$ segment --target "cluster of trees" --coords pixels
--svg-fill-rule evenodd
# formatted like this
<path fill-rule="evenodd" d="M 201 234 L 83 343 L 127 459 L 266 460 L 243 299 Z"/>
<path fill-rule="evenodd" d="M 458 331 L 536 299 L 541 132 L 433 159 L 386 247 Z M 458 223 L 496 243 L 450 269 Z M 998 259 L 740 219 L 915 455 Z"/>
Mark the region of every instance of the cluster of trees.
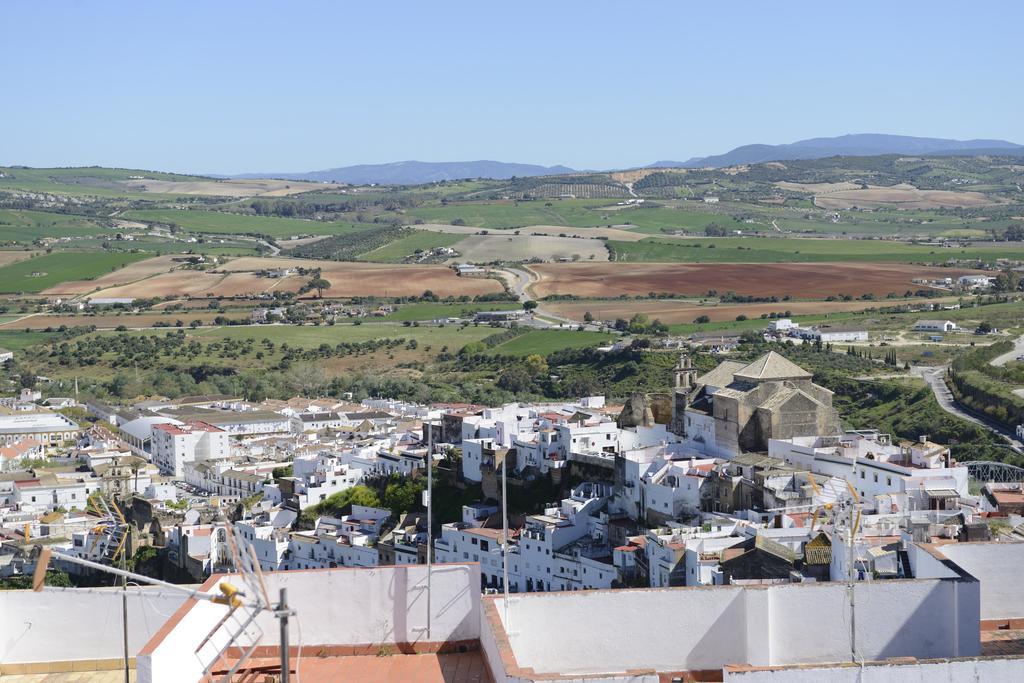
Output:
<path fill-rule="evenodd" d="M 414 229 L 403 227 L 397 223 L 386 227 L 355 230 L 305 244 L 290 250 L 291 255 L 304 258 L 349 261 L 355 260 L 361 255 L 384 246 L 411 233 Z"/>
<path fill-rule="evenodd" d="M 658 319 L 651 320 L 647 315 L 641 313 L 637 313 L 628 320 L 621 318 L 616 319 L 614 323 L 614 328 L 619 331 L 627 332 L 633 334 L 667 334 L 669 328 Z"/>

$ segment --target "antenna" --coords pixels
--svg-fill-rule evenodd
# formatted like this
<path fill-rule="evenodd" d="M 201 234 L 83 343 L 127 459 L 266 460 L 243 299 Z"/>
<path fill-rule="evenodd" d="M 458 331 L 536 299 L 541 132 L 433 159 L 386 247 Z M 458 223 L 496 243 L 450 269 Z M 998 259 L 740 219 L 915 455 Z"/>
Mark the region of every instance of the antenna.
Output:
<path fill-rule="evenodd" d="M 223 534 L 231 553 L 233 566 L 245 586 L 243 590 L 226 580 L 220 581 L 216 592 L 209 593 L 125 570 L 126 560 L 124 547 L 127 524 L 116 505 L 107 503 L 101 495 L 89 502 L 98 511 L 106 516 L 105 522 L 93 528 L 104 533 L 103 559 L 111 562 L 121 559 L 121 568 L 42 547 L 33 576 L 33 591 L 91 590 L 89 589 L 45 588 L 45 575 L 51 558 L 121 577 L 124 609 L 124 632 L 127 639 L 127 580 L 162 587 L 196 600 L 203 600 L 227 606 L 228 611 L 200 643 L 194 653 L 197 657 L 211 645 L 215 648 L 212 657 L 205 657 L 204 679 L 223 658 L 226 652 L 237 644 L 242 644 L 241 654 L 220 679 L 222 683 L 229 683 L 234 675 L 253 654 L 264 633 L 255 619 L 264 611 L 270 612 L 281 622 L 281 682 L 289 683 L 288 619 L 297 613 L 287 606 L 286 590 L 282 588 L 279 603 L 275 606 L 270 602 L 261 568 L 251 547 L 245 552 L 239 552 L 239 548 L 244 547 L 241 533 L 228 523 L 213 532 Z M 140 585 L 131 592 L 137 595 L 145 595 Z"/>
<path fill-rule="evenodd" d="M 426 456 L 427 480 L 426 500 L 427 518 L 427 547 L 426 551 L 427 569 L 427 590 L 426 595 L 427 617 L 427 640 L 430 640 L 432 620 L 431 615 L 431 589 L 433 556 L 432 537 L 432 464 L 433 438 L 433 422 L 430 416 L 430 410 L 428 405 L 427 424 L 427 452 Z"/>

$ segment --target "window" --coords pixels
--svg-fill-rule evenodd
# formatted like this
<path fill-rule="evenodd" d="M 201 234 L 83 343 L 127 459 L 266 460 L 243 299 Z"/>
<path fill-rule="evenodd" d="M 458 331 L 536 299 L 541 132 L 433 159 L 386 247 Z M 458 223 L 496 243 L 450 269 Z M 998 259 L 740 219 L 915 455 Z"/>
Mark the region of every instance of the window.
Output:
<path fill-rule="evenodd" d="M 865 478 L 865 471 L 863 470 L 861 470 L 860 474 L 860 478 L 863 479 Z"/>
<path fill-rule="evenodd" d="M 887 477 L 887 485 L 891 486 L 892 485 L 892 481 L 891 477 Z"/>
<path fill-rule="evenodd" d="M 877 483 L 879 481 L 878 474 L 876 473 L 874 473 L 873 478 L 874 478 L 874 482 Z"/>

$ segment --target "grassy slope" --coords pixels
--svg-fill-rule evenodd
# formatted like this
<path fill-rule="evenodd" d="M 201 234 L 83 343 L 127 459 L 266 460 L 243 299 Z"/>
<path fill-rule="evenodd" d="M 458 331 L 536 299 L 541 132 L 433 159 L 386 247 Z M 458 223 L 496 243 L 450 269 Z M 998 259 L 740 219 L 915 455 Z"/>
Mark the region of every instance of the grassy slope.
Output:
<path fill-rule="evenodd" d="M 468 327 L 462 330 L 455 326 L 435 327 L 407 327 L 393 324 L 365 323 L 361 325 L 341 324 L 330 326 L 246 326 L 200 329 L 192 334 L 205 341 L 212 341 L 219 338 L 254 339 L 258 341 L 267 338 L 275 342 L 308 348 L 316 347 L 324 343 L 334 345 L 343 342 L 357 342 L 383 338 L 395 338 L 416 339 L 420 345 L 431 344 L 436 348 L 447 345 L 454 350 L 467 343 L 481 339 L 493 333 L 493 329 L 486 327 Z"/>
<path fill-rule="evenodd" d="M 539 354 L 545 356 L 553 352 L 564 349 L 597 346 L 607 342 L 615 336 L 602 333 L 556 329 L 533 330 L 497 346 L 491 350 L 495 353 L 510 355 L 520 355 Z"/>
<path fill-rule="evenodd" d="M 57 252 L 50 254 L 19 262 L 0 268 L 0 292 L 9 293 L 21 291 L 28 292 L 38 292 L 65 281 L 91 279 L 125 266 L 133 262 L 149 258 L 152 254 L 136 253 L 79 252 Z M 41 273 L 34 277 L 32 273 Z"/>

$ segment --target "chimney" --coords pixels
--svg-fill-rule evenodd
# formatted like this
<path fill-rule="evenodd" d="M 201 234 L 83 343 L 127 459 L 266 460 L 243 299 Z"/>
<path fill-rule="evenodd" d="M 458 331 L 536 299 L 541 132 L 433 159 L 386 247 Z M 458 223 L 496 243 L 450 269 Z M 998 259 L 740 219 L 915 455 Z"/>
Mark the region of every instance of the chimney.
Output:
<path fill-rule="evenodd" d="M 928 435 L 920 435 L 919 438 L 919 443 L 924 444 L 928 443 Z"/>

